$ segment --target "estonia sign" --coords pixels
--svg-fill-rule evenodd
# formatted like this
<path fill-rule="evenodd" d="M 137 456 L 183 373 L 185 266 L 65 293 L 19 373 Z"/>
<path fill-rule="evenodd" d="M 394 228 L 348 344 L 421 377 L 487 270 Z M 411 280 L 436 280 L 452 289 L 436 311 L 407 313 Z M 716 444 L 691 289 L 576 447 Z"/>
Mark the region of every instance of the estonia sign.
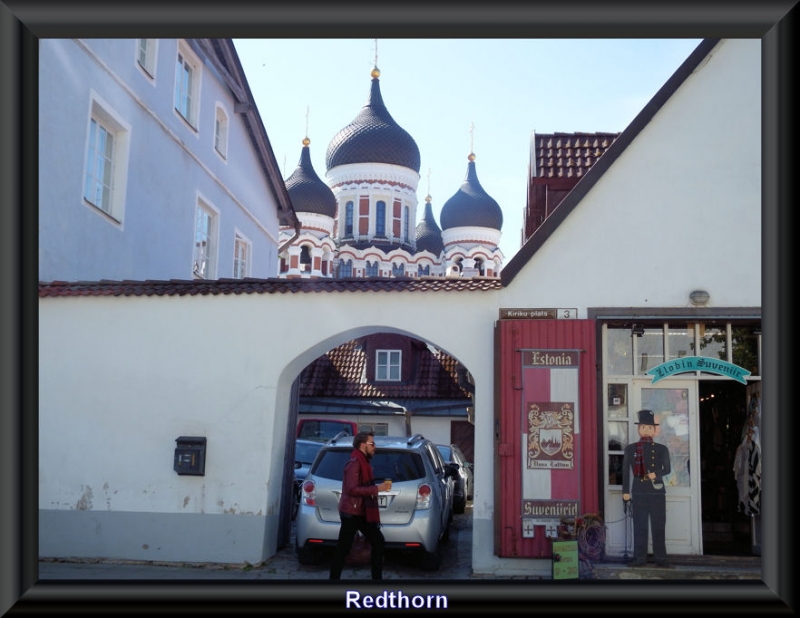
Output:
<path fill-rule="evenodd" d="M 728 362 L 707 357 L 690 356 L 676 359 L 663 363 L 647 371 L 646 374 L 653 376 L 652 384 L 671 375 L 688 372 L 699 371 L 717 374 L 730 377 L 746 385 L 745 377 L 752 373 L 741 367 Z"/>

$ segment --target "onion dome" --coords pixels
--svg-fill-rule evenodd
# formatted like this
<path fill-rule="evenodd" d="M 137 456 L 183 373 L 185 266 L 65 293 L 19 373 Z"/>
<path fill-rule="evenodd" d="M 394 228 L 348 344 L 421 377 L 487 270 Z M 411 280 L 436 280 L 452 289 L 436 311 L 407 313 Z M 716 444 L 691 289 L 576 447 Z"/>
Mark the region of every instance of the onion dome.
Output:
<path fill-rule="evenodd" d="M 447 229 L 464 226 L 491 228 L 498 230 L 502 229 L 503 215 L 500 206 L 483 188 L 478 180 L 475 165 L 475 155 L 471 153 L 468 157 L 469 161 L 467 175 L 460 188 L 443 206 L 440 217 L 442 229 Z"/>
<path fill-rule="evenodd" d="M 431 205 L 431 195 L 425 197 L 426 202 L 424 216 L 416 228 L 416 246 L 417 252 L 428 251 L 437 257 L 444 250 L 444 246 L 441 234 L 441 230 L 435 221 Z"/>
<path fill-rule="evenodd" d="M 310 141 L 307 137 L 303 139 L 303 146 L 298 166 L 285 182 L 292 204 L 296 212 L 314 213 L 331 217 L 335 217 L 337 206 L 336 199 L 331 189 L 318 177 L 311 163 L 309 146 Z"/>
<path fill-rule="evenodd" d="M 379 82 L 380 71 L 376 67 L 372 71 L 372 83 L 368 101 L 352 122 L 336 134 L 329 145 L 326 155 L 326 166 L 328 171 L 337 166 L 361 163 L 383 163 L 407 167 L 418 173 L 420 168 L 420 154 L 417 145 L 411 136 L 394 121 L 384 104 L 380 91 Z"/>

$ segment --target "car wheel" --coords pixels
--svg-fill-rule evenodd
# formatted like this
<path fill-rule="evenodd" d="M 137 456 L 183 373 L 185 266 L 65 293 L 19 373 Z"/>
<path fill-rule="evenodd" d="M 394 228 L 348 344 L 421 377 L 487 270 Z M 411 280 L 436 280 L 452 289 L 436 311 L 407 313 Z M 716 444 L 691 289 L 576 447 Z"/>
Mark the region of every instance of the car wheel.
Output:
<path fill-rule="evenodd" d="M 427 571 L 438 571 L 441 565 L 441 549 L 438 543 L 435 550 L 432 552 L 423 551 L 421 563 L 421 569 Z"/>
<path fill-rule="evenodd" d="M 297 547 L 298 560 L 300 564 L 306 566 L 315 565 L 319 562 L 321 554 L 318 548 L 303 546 L 305 547 Z"/>

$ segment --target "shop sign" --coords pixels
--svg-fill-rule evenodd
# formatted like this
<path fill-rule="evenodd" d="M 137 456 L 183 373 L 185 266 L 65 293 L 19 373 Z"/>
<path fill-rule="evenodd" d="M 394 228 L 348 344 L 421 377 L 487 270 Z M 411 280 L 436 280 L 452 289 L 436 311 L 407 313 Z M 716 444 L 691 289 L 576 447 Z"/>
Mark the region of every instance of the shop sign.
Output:
<path fill-rule="evenodd" d="M 517 309 L 506 309 L 500 308 L 500 320 L 521 320 L 544 319 L 577 319 L 577 308 L 539 308 Z"/>
<path fill-rule="evenodd" d="M 579 579 L 579 557 L 578 542 L 574 540 L 566 540 L 564 541 L 553 541 L 552 547 L 553 580 L 566 579 Z"/>
<path fill-rule="evenodd" d="M 546 519 L 576 518 L 579 514 L 579 500 L 539 500 L 525 499 L 522 505 L 522 517 L 536 520 L 536 525 L 544 525 Z"/>
<path fill-rule="evenodd" d="M 580 351 L 575 350 L 525 349 L 521 350 L 523 367 L 536 367 L 547 368 L 570 367 L 578 368 L 580 359 Z"/>
<path fill-rule="evenodd" d="M 741 367 L 728 362 L 707 357 L 697 356 L 690 356 L 671 360 L 663 363 L 647 371 L 646 374 L 653 376 L 652 384 L 668 376 L 681 373 L 698 371 L 731 377 L 743 384 L 747 384 L 745 377 L 752 373 Z"/>

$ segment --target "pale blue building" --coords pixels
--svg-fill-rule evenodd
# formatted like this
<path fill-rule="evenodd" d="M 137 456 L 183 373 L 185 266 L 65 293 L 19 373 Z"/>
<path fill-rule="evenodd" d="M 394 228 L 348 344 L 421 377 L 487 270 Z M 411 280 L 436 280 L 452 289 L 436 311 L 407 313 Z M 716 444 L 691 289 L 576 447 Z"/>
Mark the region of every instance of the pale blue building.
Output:
<path fill-rule="evenodd" d="M 278 275 L 279 227 L 299 225 L 278 166 L 231 39 L 42 39 L 39 43 L 39 275 L 41 281 L 182 279 L 265 278 Z"/>

